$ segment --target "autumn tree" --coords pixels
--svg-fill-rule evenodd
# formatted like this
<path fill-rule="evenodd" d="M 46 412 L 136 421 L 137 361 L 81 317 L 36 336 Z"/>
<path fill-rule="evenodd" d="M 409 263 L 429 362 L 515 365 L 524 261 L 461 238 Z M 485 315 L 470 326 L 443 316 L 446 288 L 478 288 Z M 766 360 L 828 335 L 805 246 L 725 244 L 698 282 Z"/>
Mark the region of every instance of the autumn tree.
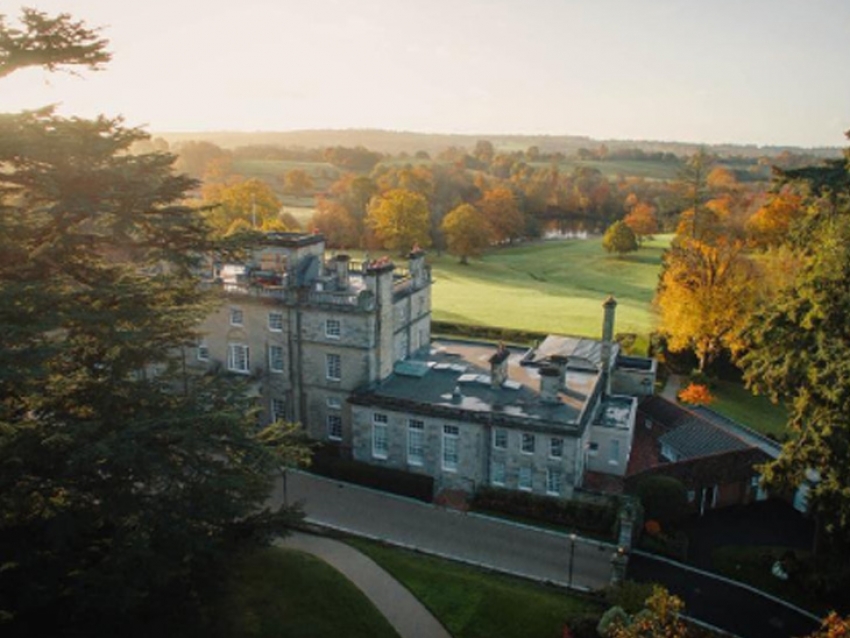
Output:
<path fill-rule="evenodd" d="M 477 208 L 483 213 L 493 231 L 494 239 L 498 242 L 510 242 L 524 235 L 525 222 L 514 195 L 509 188 L 498 187 L 485 191 L 481 199 L 477 204 Z"/>
<path fill-rule="evenodd" d="M 190 140 L 177 145 L 177 160 L 174 168 L 179 172 L 186 173 L 192 177 L 199 178 L 203 177 L 209 166 L 212 162 L 226 158 L 230 156 L 230 152 L 211 142 Z"/>
<path fill-rule="evenodd" d="M 302 197 L 313 190 L 314 186 L 313 180 L 305 170 L 301 169 L 293 169 L 285 173 L 284 180 L 284 189 L 286 193 L 298 197 Z"/>
<path fill-rule="evenodd" d="M 681 618 L 684 607 L 682 600 L 662 587 L 656 585 L 645 603 L 644 609 L 625 619 L 621 616 L 611 623 L 605 634 L 609 638 L 687 638 L 688 634 L 687 626 Z"/>
<path fill-rule="evenodd" d="M 776 246 L 788 242 L 791 229 L 793 224 L 802 218 L 805 212 L 802 205 L 802 199 L 799 195 L 788 188 L 785 188 L 771 195 L 764 204 L 757 209 L 747 221 L 746 226 L 750 240 L 757 246 L 762 247 Z"/>
<path fill-rule="evenodd" d="M 404 189 L 394 189 L 375 197 L 369 205 L 367 222 L 387 249 L 397 251 L 401 254 L 406 254 L 416 245 L 423 247 L 430 247 L 430 226 L 428 205 L 424 196 Z"/>
<path fill-rule="evenodd" d="M 486 248 L 490 245 L 492 234 L 486 217 L 471 204 L 462 204 L 451 211 L 443 220 L 441 228 L 446 237 L 449 252 L 459 257 L 461 264 L 468 264 L 468 257 L 479 257 Z"/>
<path fill-rule="evenodd" d="M 757 290 L 753 284 L 756 271 L 752 262 L 747 257 L 740 242 L 721 239 L 712 244 L 686 238 L 677 239 L 664 256 L 662 273 L 655 301 L 660 313 L 660 329 L 668 338 L 668 346 L 674 351 L 692 349 L 697 357 L 701 371 L 724 350 L 739 351 L 741 344 L 739 336 L 755 303 Z"/>
<path fill-rule="evenodd" d="M 105 116 L 92 120 L 59 117 L 50 107 L 0 115 L 0 319 L 4 341 L 0 353 L 0 549 L 0 629 L 4 636 L 91 635 L 147 635 L 144 619 L 159 618 L 197 618 L 197 603 L 232 555 L 266 540 L 291 518 L 289 511 L 264 511 L 275 467 L 301 457 L 302 448 L 291 445 L 291 429 L 281 425 L 259 430 L 241 382 L 216 376 L 189 378 L 183 372 L 181 352 L 197 340 L 196 327 L 213 302 L 195 281 L 195 256 L 215 247 L 199 212 L 180 203 L 196 183 L 172 172 L 173 155 L 130 153 L 148 135 Z M 19 27 L 0 21 L 0 54 L 4 76 L 24 66 L 54 67 L 109 59 L 103 39 L 66 16 L 51 18 L 25 10 Z"/>
<path fill-rule="evenodd" d="M 311 228 L 321 233 L 325 238 L 328 246 L 332 248 L 346 248 L 357 247 L 360 243 L 359 230 L 357 221 L 343 204 L 338 201 L 320 198 L 317 204 L 316 211 L 311 220 Z"/>
<path fill-rule="evenodd" d="M 654 207 L 644 202 L 639 202 L 634 205 L 626 216 L 623 221 L 633 231 L 639 245 L 646 239 L 651 239 L 658 231 L 658 225 Z"/>
<path fill-rule="evenodd" d="M 210 208 L 206 212 L 207 219 L 215 232 L 220 235 L 232 234 L 235 229 L 245 227 L 259 229 L 278 218 L 283 204 L 267 183 L 257 178 L 244 180 L 235 180 L 224 184 L 214 183 L 203 186 L 203 203 Z"/>
<path fill-rule="evenodd" d="M 602 245 L 605 250 L 610 253 L 616 253 L 621 257 L 626 253 L 638 250 L 638 242 L 635 234 L 631 228 L 623 221 L 617 221 L 608 228 L 605 233 L 602 240 Z"/>

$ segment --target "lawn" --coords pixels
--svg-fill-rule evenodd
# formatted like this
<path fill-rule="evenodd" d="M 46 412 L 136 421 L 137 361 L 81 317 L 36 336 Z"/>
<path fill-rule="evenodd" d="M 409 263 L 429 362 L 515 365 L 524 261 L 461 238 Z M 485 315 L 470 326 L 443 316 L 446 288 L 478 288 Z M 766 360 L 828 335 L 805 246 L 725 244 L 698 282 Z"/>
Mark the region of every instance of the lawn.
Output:
<path fill-rule="evenodd" d="M 370 638 L 398 638 L 398 634 L 359 589 L 338 572 L 319 559 L 301 552 L 276 548 L 269 548 L 240 560 L 237 564 L 223 600 L 211 610 L 214 634 L 224 637 L 237 636 L 268 638 L 284 636 L 291 638 L 336 638 L 340 636 Z"/>
<path fill-rule="evenodd" d="M 561 636 L 564 622 L 578 617 L 599 616 L 604 610 L 602 605 L 582 596 L 569 594 L 563 590 L 492 573 L 455 563 L 359 539 L 350 539 L 348 542 L 368 555 L 408 588 L 444 625 L 455 638 L 524 638 L 530 636 L 541 638 Z"/>
<path fill-rule="evenodd" d="M 719 380 L 712 383 L 712 391 L 715 399 L 710 408 L 760 433 L 773 436 L 782 441 L 785 435 L 788 416 L 787 409 L 782 405 L 774 404 L 765 396 L 755 396 L 738 382 Z"/>
<path fill-rule="evenodd" d="M 656 327 L 656 318 L 651 305 L 656 288 L 662 252 L 669 243 L 669 237 L 661 237 L 648 243 L 636 253 L 620 258 L 608 254 L 601 248 L 601 238 L 538 242 L 494 250 L 467 266 L 459 264 L 457 258 L 445 254 L 437 258 L 433 252 L 428 256 L 433 269 L 433 315 L 435 320 L 477 325 L 483 325 L 595 337 L 600 337 L 602 321 L 602 304 L 610 293 L 618 299 L 616 332 L 633 332 L 646 335 Z"/>

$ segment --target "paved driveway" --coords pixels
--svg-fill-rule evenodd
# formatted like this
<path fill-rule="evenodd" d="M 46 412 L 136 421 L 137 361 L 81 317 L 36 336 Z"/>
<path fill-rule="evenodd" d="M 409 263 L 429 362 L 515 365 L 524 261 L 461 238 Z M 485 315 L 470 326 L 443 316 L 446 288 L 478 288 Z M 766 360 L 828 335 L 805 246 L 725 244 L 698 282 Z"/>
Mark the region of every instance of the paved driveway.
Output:
<path fill-rule="evenodd" d="M 568 535 L 528 527 L 474 514 L 465 514 L 300 472 L 288 472 L 287 493 L 289 502 L 303 501 L 308 522 L 386 541 L 425 552 L 561 585 L 573 585 L 581 588 L 597 589 L 609 584 L 613 546 L 593 540 L 576 539 L 570 579 L 570 559 L 572 542 Z M 273 498 L 280 503 L 282 489 L 278 484 Z"/>

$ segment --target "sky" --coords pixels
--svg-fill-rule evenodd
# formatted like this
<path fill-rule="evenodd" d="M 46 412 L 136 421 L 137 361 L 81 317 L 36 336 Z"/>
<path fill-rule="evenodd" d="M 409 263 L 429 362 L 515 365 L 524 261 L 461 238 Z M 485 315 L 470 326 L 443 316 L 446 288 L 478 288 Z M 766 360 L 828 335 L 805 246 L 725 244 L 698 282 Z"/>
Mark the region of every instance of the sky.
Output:
<path fill-rule="evenodd" d="M 114 58 L 104 71 L 77 76 L 32 70 L 17 73 L 0 82 L 0 112 L 58 103 L 63 113 L 83 116 L 118 115 L 153 132 L 237 131 L 368 128 L 438 133 L 587 135 L 594 138 L 805 146 L 846 146 L 845 130 L 850 129 L 850 0 L 141 0 L 30 0 L 24 4 L 52 13 L 64 11 L 102 29 Z M 13 0 L 0 0 L 0 13 L 13 17 L 19 5 Z"/>

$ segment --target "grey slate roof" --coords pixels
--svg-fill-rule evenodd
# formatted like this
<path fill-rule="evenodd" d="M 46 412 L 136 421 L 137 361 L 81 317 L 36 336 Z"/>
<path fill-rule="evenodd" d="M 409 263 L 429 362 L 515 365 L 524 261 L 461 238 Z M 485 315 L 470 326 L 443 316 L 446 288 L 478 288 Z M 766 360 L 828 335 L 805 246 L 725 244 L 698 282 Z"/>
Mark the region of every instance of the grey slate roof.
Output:
<path fill-rule="evenodd" d="M 743 439 L 716 425 L 702 415 L 657 396 L 646 398 L 641 404 L 640 409 L 646 416 L 670 429 L 671 430 L 658 438 L 659 444 L 668 446 L 677 452 L 681 460 L 697 458 L 727 452 L 744 450 L 754 446 Z"/>
<path fill-rule="evenodd" d="M 591 415 L 585 410 L 599 388 L 600 373 L 596 370 L 567 369 L 566 386 L 559 394 L 557 404 L 541 400 L 539 389 L 539 371 L 535 368 L 520 365 L 528 351 L 512 347 L 508 359 L 508 383 L 496 388 L 491 386 L 489 360 L 497 349 L 493 345 L 470 342 L 444 340 L 438 342 L 426 360 L 398 365 L 393 374 L 380 384 L 350 398 L 351 404 L 402 409 L 421 414 L 438 414 L 473 420 L 489 420 L 500 423 L 519 423 L 547 428 L 577 430 L 585 426 Z"/>
<path fill-rule="evenodd" d="M 602 342 L 594 339 L 556 335 L 549 335 L 544 340 L 535 350 L 534 355 L 530 362 L 537 364 L 547 362 L 554 356 L 566 357 L 572 363 L 578 364 L 585 362 L 597 367 L 601 365 L 602 359 Z M 612 348 L 612 352 L 616 351 L 618 347 L 615 343 Z"/>
<path fill-rule="evenodd" d="M 777 442 L 751 429 L 708 408 L 700 406 L 694 408 L 694 412 L 706 419 L 710 421 L 715 425 L 731 434 L 740 438 L 748 443 L 752 446 L 757 447 L 774 459 L 778 458 L 781 451 L 781 445 Z"/>

